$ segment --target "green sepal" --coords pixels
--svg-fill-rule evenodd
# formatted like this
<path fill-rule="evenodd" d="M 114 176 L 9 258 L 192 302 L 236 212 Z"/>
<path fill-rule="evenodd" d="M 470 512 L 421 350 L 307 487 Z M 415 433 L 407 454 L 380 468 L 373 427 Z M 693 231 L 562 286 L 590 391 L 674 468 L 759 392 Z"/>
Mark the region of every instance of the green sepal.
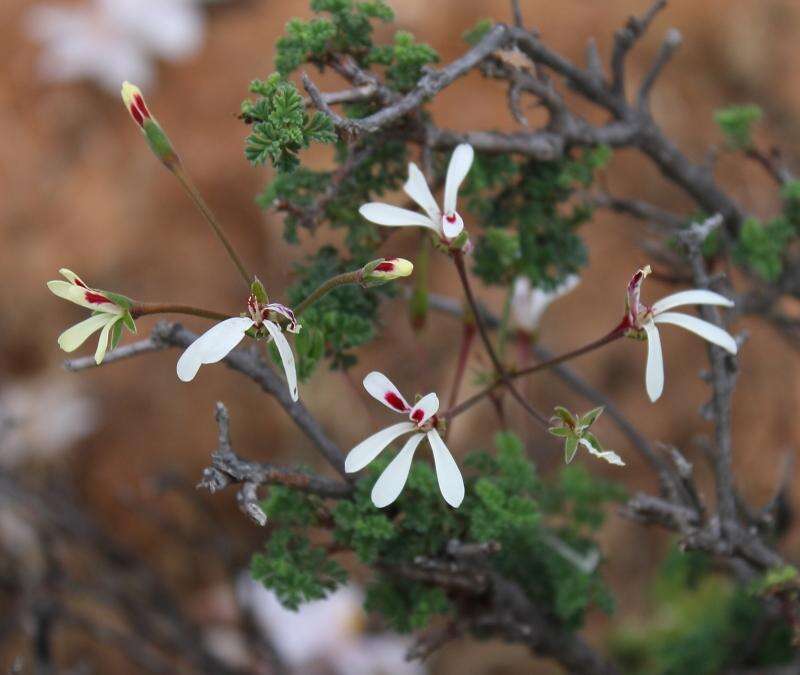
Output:
<path fill-rule="evenodd" d="M 567 438 L 565 442 L 565 463 L 568 464 L 572 461 L 577 451 L 578 445 L 578 436 L 572 436 Z"/>
<path fill-rule="evenodd" d="M 120 341 L 122 335 L 123 321 L 117 321 L 112 328 L 110 342 L 110 350 L 114 350 L 118 345 Z"/>
<path fill-rule="evenodd" d="M 462 250 L 467 244 L 469 240 L 469 235 L 466 229 L 463 229 L 459 235 L 454 239 L 450 243 L 449 248 L 452 250 Z"/>
<path fill-rule="evenodd" d="M 133 300 L 130 298 L 121 294 L 103 290 L 99 291 L 111 300 L 115 304 L 120 307 L 127 310 L 131 309 L 133 305 Z"/>
<path fill-rule="evenodd" d="M 566 427 L 550 427 L 548 430 L 549 433 L 555 436 L 565 438 L 573 435 L 573 431 Z"/>
<path fill-rule="evenodd" d="M 602 413 L 604 410 L 604 406 L 598 406 L 585 414 L 581 417 L 579 423 L 581 427 L 587 428 L 591 427 L 596 420 Z"/>
<path fill-rule="evenodd" d="M 251 293 L 260 304 L 267 304 L 269 301 L 268 296 L 264 287 L 262 283 L 258 278 L 259 277 L 255 277 L 250 287 Z"/>
<path fill-rule="evenodd" d="M 177 166 L 178 158 L 167 136 L 161 127 L 155 120 L 149 118 L 144 120 L 142 127 L 144 135 L 152 151 L 163 163 L 169 167 Z"/>
<path fill-rule="evenodd" d="M 122 319 L 119 325 L 123 325 L 133 334 L 137 334 L 137 328 L 134 320 L 130 312 L 127 311 L 122 314 Z"/>

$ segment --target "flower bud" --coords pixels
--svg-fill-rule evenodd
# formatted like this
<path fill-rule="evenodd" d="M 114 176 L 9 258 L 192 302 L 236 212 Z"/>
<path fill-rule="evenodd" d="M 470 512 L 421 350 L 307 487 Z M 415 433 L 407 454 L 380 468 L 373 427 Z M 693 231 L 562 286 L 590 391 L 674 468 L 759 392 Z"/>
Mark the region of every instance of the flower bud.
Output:
<path fill-rule="evenodd" d="M 413 271 L 413 265 L 410 261 L 400 258 L 377 259 L 368 263 L 362 268 L 362 282 L 364 285 L 371 286 L 379 285 L 396 279 L 402 277 L 408 277 Z"/>
<path fill-rule="evenodd" d="M 133 119 L 140 127 L 152 151 L 168 168 L 173 169 L 179 165 L 179 159 L 167 136 L 157 121 L 151 115 L 143 97 L 141 90 L 127 81 L 122 84 L 121 95 L 124 103 Z"/>

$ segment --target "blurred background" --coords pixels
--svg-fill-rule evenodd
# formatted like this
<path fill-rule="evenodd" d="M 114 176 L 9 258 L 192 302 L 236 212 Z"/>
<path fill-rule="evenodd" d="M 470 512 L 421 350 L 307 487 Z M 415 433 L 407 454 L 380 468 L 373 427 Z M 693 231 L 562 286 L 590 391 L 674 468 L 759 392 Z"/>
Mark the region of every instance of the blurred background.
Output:
<path fill-rule="evenodd" d="M 216 444 L 213 402 L 223 400 L 230 409 L 235 450 L 250 459 L 319 464 L 313 452 L 274 403 L 225 368 L 205 368 L 190 386 L 175 377 L 176 352 L 163 352 L 77 374 L 66 373 L 56 337 L 85 314 L 51 295 L 44 286 L 62 266 L 72 268 L 90 284 L 144 300 L 175 301 L 236 313 L 243 305 L 239 282 L 210 232 L 176 183 L 147 150 L 118 97 L 121 80 L 137 81 L 204 195 L 275 299 L 291 280 L 292 264 L 326 240 L 304 240 L 300 249 L 283 242 L 280 215 L 261 211 L 253 200 L 270 176 L 249 166 L 242 153 L 246 127 L 236 117 L 250 81 L 273 71 L 273 46 L 288 18 L 311 16 L 306 0 L 227 0 L 208 4 L 161 0 L 75 0 L 42 4 L 28 0 L 2 0 L 0 15 L 0 478 L 0 672 L 29 672 L 43 625 L 57 625 L 48 646 L 65 672 L 171 672 L 155 657 L 127 644 L 117 608 L 131 589 L 147 588 L 156 605 L 179 608 L 192 624 L 175 632 L 176 645 L 201 640 L 209 662 L 252 673 L 549 673 L 553 666 L 531 661 L 523 648 L 459 640 L 422 665 L 402 665 L 404 639 L 386 634 L 359 612 L 360 588 L 350 587 L 324 606 L 288 618 L 242 572 L 267 535 L 238 512 L 232 490 L 215 496 L 193 489 Z M 676 0 L 658 19 L 629 62 L 630 79 L 642 75 L 669 26 L 679 28 L 685 40 L 654 94 L 654 115 L 688 155 L 700 161 L 721 138 L 712 118 L 715 107 L 755 102 L 766 111 L 761 140 L 778 143 L 790 157 L 800 141 L 800 81 L 797 69 L 800 4 L 793 0 Z M 349 448 L 373 429 L 363 392 L 352 384 L 376 367 L 392 375 L 401 390 L 446 391 L 455 360 L 458 323 L 433 314 L 416 343 L 401 297 L 384 305 L 385 330 L 348 377 L 321 367 L 301 390 L 305 403 L 337 442 Z M 741 374 L 734 404 L 735 463 L 742 493 L 756 504 L 767 502 L 800 435 L 797 356 L 768 326 L 743 321 L 751 337 L 740 359 Z M 705 472 L 696 438 L 709 430 L 697 412 L 709 393 L 697 374 L 705 367 L 705 346 L 685 332 L 665 330 L 666 390 L 657 410 L 645 399 L 643 344 L 621 341 L 574 364 L 591 383 L 611 397 L 650 439 L 678 445 Z M 553 350 L 576 346 L 617 322 L 628 277 L 647 259 L 641 246 L 650 236 L 641 224 L 599 211 L 585 231 L 591 260 L 579 287 L 549 309 L 540 343 Z M 591 615 L 587 637 L 599 646 L 624 625 L 635 625 L 653 611 L 646 589 L 671 540 L 611 513 L 602 535 L 605 575 L 619 602 L 614 616 Z M 615 28 L 650 4 L 640 0 L 521 0 L 526 23 L 537 28 L 548 45 L 579 62 L 590 36 L 607 58 Z M 436 48 L 446 63 L 464 50 L 461 34 L 482 17 L 511 20 L 506 0 L 397 0 L 395 25 L 378 27 L 387 36 L 402 28 Z M 451 87 L 431 105 L 434 115 L 452 129 L 515 128 L 501 89 L 472 75 Z M 693 206 L 639 157 L 622 151 L 602 178 L 613 194 L 636 196 L 679 212 Z M 776 192 L 756 166 L 722 158 L 717 176 L 755 214 L 768 215 L 777 208 Z M 654 476 L 607 422 L 603 438 L 629 462 L 625 471 L 593 461 L 590 468 L 633 489 L 654 489 Z M 491 406 L 480 406 L 458 422 L 449 442 L 456 457 L 489 444 L 493 423 Z M 532 403 L 545 410 L 557 402 L 581 410 L 589 405 L 546 374 L 525 384 Z M 513 420 L 545 475 L 559 468 L 562 456 L 521 416 Z M 68 608 L 48 605 L 48 587 L 60 582 L 48 557 L 67 558 L 76 595 Z M 32 526 L 36 518 L 44 518 L 73 545 L 53 553 L 48 532 Z M 414 257 L 417 237 L 398 235 L 384 254 Z M 457 279 L 433 266 L 433 291 L 456 296 Z M 101 569 L 109 575 L 103 592 L 86 582 Z M 653 300 L 672 288 L 648 282 L 646 297 Z M 499 310 L 501 296 L 481 289 L 484 302 Z M 799 542 L 796 526 L 785 540 L 789 558 Z M 311 150 L 307 160 L 322 166 L 330 155 Z M 191 319 L 184 323 L 199 331 L 205 322 Z M 155 320 L 137 322 L 145 335 Z"/>

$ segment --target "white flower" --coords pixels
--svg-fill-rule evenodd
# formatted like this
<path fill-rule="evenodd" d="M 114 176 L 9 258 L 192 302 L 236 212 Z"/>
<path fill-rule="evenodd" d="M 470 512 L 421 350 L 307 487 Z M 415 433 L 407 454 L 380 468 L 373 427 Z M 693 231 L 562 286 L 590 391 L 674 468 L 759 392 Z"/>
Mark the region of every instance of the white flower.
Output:
<path fill-rule="evenodd" d="M 662 395 L 664 380 L 663 355 L 657 324 L 672 324 L 683 328 L 724 349 L 732 354 L 737 354 L 737 345 L 735 339 L 726 331 L 706 321 L 686 314 L 668 311 L 678 306 L 691 305 L 715 305 L 729 308 L 734 306 L 734 302 L 719 294 L 705 289 L 695 289 L 683 291 L 666 296 L 651 306 L 644 305 L 640 300 L 641 284 L 650 272 L 650 267 L 646 266 L 636 272 L 628 285 L 626 304 L 626 318 L 622 321 L 629 335 L 646 338 L 648 345 L 647 361 L 645 382 L 648 395 L 653 403 Z"/>
<path fill-rule="evenodd" d="M 365 634 L 368 621 L 363 608 L 364 597 L 361 589 L 353 585 L 343 586 L 324 599 L 302 604 L 296 612 L 284 608 L 273 592 L 251 578 L 250 573 L 243 573 L 237 585 L 237 593 L 241 604 L 249 609 L 255 624 L 275 648 L 281 660 L 294 673 L 330 672 L 339 675 L 423 675 L 427 670 L 420 663 L 406 661 L 405 657 L 412 641 L 392 633 Z"/>
<path fill-rule="evenodd" d="M 576 275 L 570 275 L 559 285 L 549 291 L 533 287 L 529 278 L 525 276 L 520 276 L 515 279 L 511 302 L 511 317 L 516 328 L 529 334 L 535 333 L 538 328 L 542 316 L 551 303 L 570 292 L 578 285 L 580 278 Z"/>
<path fill-rule="evenodd" d="M 267 318 L 272 313 L 278 314 L 288 319 L 287 331 L 295 333 L 299 332 L 300 328 L 291 309 L 278 303 L 260 304 L 252 295 L 248 301 L 249 317 L 234 317 L 220 322 L 204 333 L 187 348 L 178 360 L 176 369 L 179 379 L 185 382 L 193 380 L 201 365 L 215 363 L 227 356 L 241 341 L 248 330 L 255 327 L 260 333 L 262 328 L 267 333 L 263 336 L 275 341 L 284 369 L 289 390 L 293 402 L 298 400 L 297 378 L 294 357 L 290 346 L 279 324 Z"/>
<path fill-rule="evenodd" d="M 439 208 L 421 171 L 413 162 L 409 164 L 409 177 L 403 188 L 407 195 L 421 207 L 427 215 L 383 203 L 373 202 L 362 205 L 359 211 L 364 218 L 377 224 L 388 226 L 419 226 L 429 228 L 448 241 L 458 236 L 464 228 L 463 220 L 456 210 L 458 189 L 469 171 L 475 154 L 470 144 L 460 144 L 455 149 L 451 157 L 446 176 L 443 209 Z"/>
<path fill-rule="evenodd" d="M 387 506 L 396 500 L 406 483 L 414 454 L 421 441 L 426 435 L 432 451 L 439 488 L 446 502 L 456 508 L 461 504 L 465 492 L 463 478 L 456 463 L 436 429 L 436 414 L 440 405 L 436 393 L 430 393 L 420 399 L 414 406 L 410 406 L 399 391 L 387 377 L 381 373 L 373 371 L 364 378 L 363 384 L 369 394 L 395 412 L 408 415 L 410 421 L 399 423 L 386 428 L 367 438 L 350 451 L 345 461 L 345 470 L 349 473 L 361 470 L 373 460 L 391 443 L 400 436 L 410 432 L 414 433 L 376 481 L 371 494 L 373 503 L 380 508 Z"/>
<path fill-rule="evenodd" d="M 44 79 L 58 81 L 92 80 L 111 92 L 116 91 L 121 81 L 129 78 L 148 86 L 154 78 L 154 59 L 161 58 L 172 61 L 192 55 L 200 48 L 204 34 L 204 14 L 195 0 L 90 0 L 78 6 L 66 6 L 47 3 L 33 6 L 26 17 L 29 35 L 45 47 L 39 61 L 39 69 Z"/>
<path fill-rule="evenodd" d="M 95 354 L 95 360 L 98 365 L 103 361 L 110 341 L 112 350 L 120 340 L 123 324 L 132 333 L 136 332 L 135 324 L 129 311 L 131 304 L 129 299 L 119 295 L 90 288 L 73 271 L 63 268 L 59 271 L 68 281 L 56 280 L 47 283 L 47 288 L 57 296 L 93 311 L 92 316 L 63 332 L 58 339 L 59 346 L 66 352 L 72 352 L 83 344 L 91 335 L 101 330 Z"/>

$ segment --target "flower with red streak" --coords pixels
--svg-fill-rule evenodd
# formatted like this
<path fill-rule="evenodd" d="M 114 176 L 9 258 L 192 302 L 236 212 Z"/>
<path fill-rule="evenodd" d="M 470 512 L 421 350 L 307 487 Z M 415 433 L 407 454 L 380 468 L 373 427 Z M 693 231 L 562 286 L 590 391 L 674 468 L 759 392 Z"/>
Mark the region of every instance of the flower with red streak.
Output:
<path fill-rule="evenodd" d="M 154 154 L 171 170 L 178 168 L 179 162 L 177 154 L 174 150 L 170 141 L 160 125 L 150 112 L 140 89 L 127 81 L 122 84 L 121 95 L 124 103 L 131 116 L 140 128 Z"/>
<path fill-rule="evenodd" d="M 144 127 L 144 121 L 152 119 L 151 115 L 147 107 L 140 89 L 125 80 L 122 86 L 121 93 L 123 101 L 132 117 L 140 127 Z"/>
<path fill-rule="evenodd" d="M 422 172 L 413 162 L 409 164 L 409 177 L 403 188 L 407 195 L 423 209 L 427 215 L 383 203 L 373 202 L 362 205 L 359 211 L 364 218 L 379 225 L 392 226 L 418 226 L 430 229 L 437 233 L 447 244 L 460 235 L 464 228 L 463 220 L 456 209 L 458 190 L 471 167 L 474 156 L 473 147 L 468 144 L 460 144 L 455 149 L 451 157 L 446 176 L 443 208 L 441 209 L 433 196 Z"/>
<path fill-rule="evenodd" d="M 124 325 L 132 333 L 136 332 L 135 324 L 130 312 L 132 302 L 126 297 L 106 291 L 92 289 L 73 272 L 67 269 L 58 270 L 68 281 L 54 280 L 47 283 L 49 290 L 59 297 L 91 310 L 92 316 L 63 332 L 58 339 L 59 346 L 66 352 L 71 352 L 78 348 L 96 331 L 101 331 L 95 354 L 95 360 L 98 365 L 102 362 L 110 344 L 112 350 L 118 344 Z"/>
<path fill-rule="evenodd" d="M 394 502 L 400 494 L 407 480 L 415 451 L 423 438 L 427 437 L 432 451 L 437 478 L 441 493 L 448 504 L 457 508 L 463 500 L 465 491 L 463 479 L 457 464 L 447 448 L 437 430 L 439 401 L 436 393 L 430 393 L 423 397 L 413 406 L 409 405 L 394 384 L 382 373 L 373 371 L 364 378 L 363 384 L 368 393 L 396 413 L 408 415 L 409 420 L 386 428 L 369 437 L 353 448 L 348 454 L 345 461 L 345 470 L 349 473 L 359 471 L 377 457 L 389 444 L 402 435 L 413 432 L 403 447 L 382 473 L 373 487 L 371 498 L 376 507 L 382 508 Z"/>
<path fill-rule="evenodd" d="M 692 305 L 712 305 L 730 308 L 734 306 L 734 302 L 719 294 L 705 289 L 695 289 L 678 292 L 667 296 L 649 306 L 641 302 L 640 295 L 642 283 L 651 271 L 649 265 L 637 270 L 628 285 L 626 296 L 626 313 L 620 326 L 627 336 L 646 340 L 648 344 L 645 384 L 649 398 L 654 402 L 662 395 L 664 381 L 664 372 L 662 348 L 657 324 L 673 324 L 693 333 L 733 354 L 737 354 L 737 344 L 734 338 L 726 331 L 711 323 L 687 314 L 667 311 L 679 306 Z"/>
<path fill-rule="evenodd" d="M 400 258 L 383 258 L 369 262 L 362 268 L 361 279 L 361 283 L 366 286 L 377 286 L 399 278 L 410 276 L 412 274 L 414 267 L 410 261 Z"/>
<path fill-rule="evenodd" d="M 290 394 L 293 402 L 299 399 L 294 355 L 278 321 L 278 315 L 287 321 L 286 331 L 297 334 L 301 327 L 291 309 L 279 303 L 262 303 L 252 294 L 248 299 L 248 316 L 234 317 L 221 321 L 199 337 L 187 348 L 178 360 L 176 369 L 179 379 L 185 382 L 191 381 L 197 373 L 201 365 L 215 363 L 221 360 L 234 349 L 251 329 L 255 329 L 255 337 L 274 340 L 283 365 Z"/>

